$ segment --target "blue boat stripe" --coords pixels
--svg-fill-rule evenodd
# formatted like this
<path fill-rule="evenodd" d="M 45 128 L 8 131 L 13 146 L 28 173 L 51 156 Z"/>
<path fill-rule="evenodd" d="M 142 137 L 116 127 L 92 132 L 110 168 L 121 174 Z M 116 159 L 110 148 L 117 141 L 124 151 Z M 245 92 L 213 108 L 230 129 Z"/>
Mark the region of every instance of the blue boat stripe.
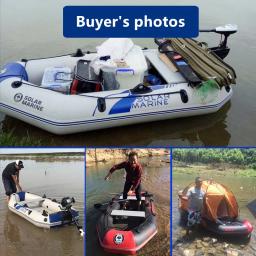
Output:
<path fill-rule="evenodd" d="M 110 116 L 112 114 L 117 114 L 130 112 L 132 105 L 132 103 L 138 98 L 136 97 L 125 97 L 114 104 L 109 112 Z"/>
<path fill-rule="evenodd" d="M 57 122 L 42 118 L 34 115 L 15 108 L 4 104 L 0 102 L 0 107 L 3 107 L 19 113 L 23 115 L 40 121 L 44 123 L 47 123 L 54 126 L 72 126 L 86 124 L 104 122 L 108 121 L 126 119 L 144 116 L 157 115 L 161 115 L 169 113 L 185 112 L 193 110 L 207 109 L 211 109 L 219 106 L 229 98 L 230 97 L 226 97 L 224 100 L 217 104 L 206 106 L 188 108 L 176 109 L 164 111 L 153 112 L 137 114 L 126 116 L 113 117 L 100 119 L 69 122 Z"/>

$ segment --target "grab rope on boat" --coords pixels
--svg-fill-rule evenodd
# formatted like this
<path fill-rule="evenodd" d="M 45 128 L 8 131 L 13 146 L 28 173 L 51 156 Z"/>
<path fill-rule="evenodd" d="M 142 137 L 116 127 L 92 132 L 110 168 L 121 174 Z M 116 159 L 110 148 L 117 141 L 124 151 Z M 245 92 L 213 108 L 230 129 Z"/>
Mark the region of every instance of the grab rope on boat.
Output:
<path fill-rule="evenodd" d="M 85 95 L 76 95 L 78 96 L 90 98 L 99 99 L 114 99 L 133 98 L 143 97 L 146 95 L 142 94 L 137 94 L 139 92 L 134 93 L 125 97 L 120 96 L 116 96 L 108 95 L 104 97 L 104 96 Z M 160 96 L 165 95 L 180 94 L 182 102 L 185 103 L 189 102 L 188 101 L 188 96 L 186 90 L 182 89 L 178 91 L 159 93 L 158 93 L 147 95 L 150 96 Z M 14 88 L 18 88 L 23 84 L 38 88 L 39 88 L 39 86 L 34 85 L 30 83 L 25 82 L 21 79 L 22 80 L 12 82 L 12 85 L 10 85 Z M 128 91 L 131 92 L 136 89 L 136 87 L 138 87 L 142 85 L 143 84 L 139 84 L 134 88 Z M 166 85 L 171 85 L 180 84 L 180 82 L 176 83 L 168 84 Z M 50 89 L 46 88 L 40 87 L 40 88 L 41 89 L 48 90 Z"/>

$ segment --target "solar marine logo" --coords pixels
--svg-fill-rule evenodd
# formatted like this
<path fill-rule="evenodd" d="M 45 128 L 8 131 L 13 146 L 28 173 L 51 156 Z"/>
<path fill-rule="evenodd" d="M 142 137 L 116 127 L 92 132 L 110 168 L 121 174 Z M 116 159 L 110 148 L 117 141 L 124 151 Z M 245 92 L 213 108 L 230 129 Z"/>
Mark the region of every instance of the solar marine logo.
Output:
<path fill-rule="evenodd" d="M 122 234 L 117 234 L 114 238 L 115 245 L 116 244 L 121 244 L 123 242 L 124 238 Z"/>
<path fill-rule="evenodd" d="M 20 102 L 23 98 L 23 94 L 22 93 L 18 93 L 14 95 L 14 101 L 16 102 Z"/>

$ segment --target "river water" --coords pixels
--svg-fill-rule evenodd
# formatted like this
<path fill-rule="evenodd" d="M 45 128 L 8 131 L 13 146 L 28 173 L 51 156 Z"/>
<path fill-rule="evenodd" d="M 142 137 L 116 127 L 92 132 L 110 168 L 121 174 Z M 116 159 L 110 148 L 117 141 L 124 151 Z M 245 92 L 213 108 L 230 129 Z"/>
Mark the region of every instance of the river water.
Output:
<path fill-rule="evenodd" d="M 138 256 L 146 255 L 149 256 L 170 256 L 170 174 L 170 169 L 169 164 L 161 162 L 162 158 L 155 157 L 153 158 L 143 158 L 139 161 L 143 162 L 144 169 L 142 184 L 144 190 L 154 194 L 154 198 L 157 214 L 158 233 L 148 244 L 139 251 Z M 88 166 L 86 173 L 86 254 L 88 256 L 109 256 L 113 254 L 108 254 L 103 251 L 99 244 L 96 229 L 96 224 L 101 213 L 93 207 L 95 203 L 101 203 L 108 202 L 113 197 L 108 193 L 119 193 L 123 190 L 124 180 L 124 170 L 118 170 L 114 173 L 109 181 L 104 181 L 104 178 L 113 164 L 120 162 L 120 161 L 104 163 L 100 163 Z M 169 161 L 166 156 L 166 161 Z"/>
<path fill-rule="evenodd" d="M 5 196 L 3 186 L 1 181 L 0 192 L 0 255 L 13 256 L 19 255 L 56 256 L 62 255 L 73 256 L 83 255 L 83 241 L 74 225 L 70 225 L 53 229 L 42 229 L 33 225 L 19 216 L 9 211 L 5 200 Z M 84 163 L 83 158 L 70 160 L 65 158 L 46 157 L 42 160 L 23 160 L 25 168 L 20 172 L 20 182 L 23 190 L 40 195 L 45 195 L 50 198 L 55 198 L 59 201 L 63 196 L 70 196 L 75 198 L 76 202 L 73 207 L 79 211 L 80 217 L 79 221 L 83 226 L 84 216 Z M 0 160 L 0 168 L 1 172 L 8 163 L 14 160 Z"/>
<path fill-rule="evenodd" d="M 256 198 L 256 177 L 252 178 L 242 177 L 238 177 L 233 175 L 228 174 L 224 176 L 223 174 L 219 175 L 213 172 L 210 175 L 210 177 L 205 174 L 201 175 L 202 178 L 205 179 L 213 178 L 215 181 L 225 185 L 233 192 L 237 200 L 240 210 L 240 217 L 247 219 L 253 224 L 254 228 L 250 243 L 246 245 L 242 244 L 242 248 L 240 242 L 236 239 L 224 240 L 220 237 L 203 230 L 194 233 L 194 236 L 190 242 L 188 241 L 189 244 L 193 246 L 197 239 L 201 239 L 203 237 L 211 236 L 220 240 L 219 248 L 225 244 L 223 243 L 228 243 L 230 248 L 233 248 L 240 251 L 243 251 L 244 255 L 256 255 L 256 221 L 255 219 L 246 206 L 251 201 Z M 175 173 L 173 176 L 172 203 L 172 213 L 173 227 L 172 229 L 173 233 L 172 242 L 174 246 L 177 242 L 182 241 L 182 237 L 184 234 L 183 228 L 179 224 L 178 197 L 178 192 L 184 188 L 189 184 L 195 180 L 195 176 L 190 174 L 180 173 L 179 174 Z M 224 255 L 222 251 L 218 251 L 218 246 L 217 248 L 216 255 Z M 185 248 L 189 247 L 186 241 L 183 246 Z M 174 250 L 175 254 L 173 255 L 179 255 L 176 250 Z"/>
<path fill-rule="evenodd" d="M 29 135 L 43 140 L 45 145 L 51 143 L 57 145 L 86 145 L 91 146 L 102 145 L 197 145 L 223 145 L 256 145 L 256 138 L 255 133 L 256 119 L 255 115 L 256 109 L 255 97 L 256 93 L 255 59 L 256 55 L 256 49 L 255 45 L 256 37 L 255 25 L 256 19 L 255 13 L 256 5 L 254 1 L 248 0 L 241 1 L 225 0 L 221 1 L 199 0 L 185 0 L 178 4 L 187 5 L 197 5 L 200 9 L 200 28 L 209 28 L 228 23 L 236 23 L 239 29 L 238 33 L 230 37 L 229 42 L 231 52 L 226 60 L 236 69 L 238 77 L 232 100 L 218 113 L 205 116 L 164 121 L 98 131 L 65 136 L 55 136 L 12 118 L 6 118 L 0 112 L 0 120 L 4 120 L 3 131 L 15 130 L 15 135 L 22 137 Z M 0 66 L 9 61 L 13 61 L 22 58 L 45 57 L 74 51 L 78 47 L 88 50 L 92 50 L 104 40 L 101 39 L 65 39 L 62 35 L 62 7 L 72 3 L 66 0 L 54 1 L 48 0 L 42 1 L 36 0 L 0 0 Z M 139 5 L 178 5 L 176 0 L 165 1 L 161 0 L 157 2 L 142 0 Z M 220 41 L 217 35 L 202 34 L 199 39 L 207 41 L 213 46 Z M 142 46 L 155 47 L 152 39 L 135 39 L 134 42 Z M 71 5 L 91 5 L 90 0 L 74 0 Z M 110 0 L 108 5 L 120 5 L 120 1 Z M 138 4 L 138 1 L 132 0 L 122 4 Z M 97 4 L 105 5 L 106 1 L 98 0 Z M 114 135 L 120 139 L 117 141 L 112 139 Z"/>

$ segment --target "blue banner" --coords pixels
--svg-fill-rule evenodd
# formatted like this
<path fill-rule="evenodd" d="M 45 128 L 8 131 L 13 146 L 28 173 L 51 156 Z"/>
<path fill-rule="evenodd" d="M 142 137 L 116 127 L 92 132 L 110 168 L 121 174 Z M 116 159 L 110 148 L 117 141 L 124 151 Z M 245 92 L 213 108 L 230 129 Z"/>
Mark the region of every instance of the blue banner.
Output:
<path fill-rule="evenodd" d="M 153 38 L 174 37 L 186 38 L 197 37 L 199 32 L 199 9 L 195 6 L 65 6 L 63 9 L 63 36 L 70 38 L 102 38 L 114 37 Z"/>

